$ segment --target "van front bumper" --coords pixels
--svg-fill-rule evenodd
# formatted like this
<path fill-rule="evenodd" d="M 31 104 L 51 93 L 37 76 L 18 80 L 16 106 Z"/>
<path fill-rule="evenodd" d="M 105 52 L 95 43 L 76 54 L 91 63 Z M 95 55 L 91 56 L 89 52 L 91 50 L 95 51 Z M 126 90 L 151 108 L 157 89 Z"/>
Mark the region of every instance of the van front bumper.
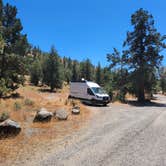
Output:
<path fill-rule="evenodd" d="M 105 105 L 109 103 L 110 103 L 110 98 L 107 99 L 103 100 L 105 99 L 101 100 L 93 99 L 92 102 L 96 104 L 101 104 Z"/>

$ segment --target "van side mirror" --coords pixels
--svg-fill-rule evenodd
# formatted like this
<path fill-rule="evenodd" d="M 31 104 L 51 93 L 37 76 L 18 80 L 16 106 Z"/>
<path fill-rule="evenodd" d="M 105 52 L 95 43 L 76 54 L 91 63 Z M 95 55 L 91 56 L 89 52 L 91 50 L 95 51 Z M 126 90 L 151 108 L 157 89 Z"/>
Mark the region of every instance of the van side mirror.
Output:
<path fill-rule="evenodd" d="M 90 88 L 87 88 L 87 94 L 88 94 L 92 96 L 94 96 L 94 94 Z"/>

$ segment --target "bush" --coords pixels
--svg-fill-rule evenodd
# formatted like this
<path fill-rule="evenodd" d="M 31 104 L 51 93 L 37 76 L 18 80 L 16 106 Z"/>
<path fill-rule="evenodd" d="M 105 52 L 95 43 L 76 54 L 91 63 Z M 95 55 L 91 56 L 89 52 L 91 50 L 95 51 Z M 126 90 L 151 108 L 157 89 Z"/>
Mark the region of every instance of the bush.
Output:
<path fill-rule="evenodd" d="M 9 113 L 7 112 L 3 112 L 2 114 L 1 112 L 0 118 L 0 122 L 2 122 L 9 118 Z"/>
<path fill-rule="evenodd" d="M 70 100 L 70 105 L 73 107 L 77 106 L 79 103 L 79 101 L 74 99 Z"/>
<path fill-rule="evenodd" d="M 0 97 L 6 96 L 9 91 L 10 90 L 6 87 L 6 83 L 4 79 L 2 79 L 4 78 L 0 79 Z"/>
<path fill-rule="evenodd" d="M 39 81 L 41 81 L 43 77 L 42 69 L 41 62 L 39 60 L 35 60 L 32 65 L 30 69 L 30 79 L 31 83 L 33 83 L 36 87 L 39 83 Z"/>
<path fill-rule="evenodd" d="M 14 105 L 14 110 L 17 111 L 21 109 L 21 103 L 17 102 L 15 102 Z"/>
<path fill-rule="evenodd" d="M 28 106 L 30 106 L 34 105 L 34 101 L 32 101 L 32 100 L 27 98 L 26 100 L 25 98 L 24 104 Z"/>
<path fill-rule="evenodd" d="M 127 102 L 126 101 L 126 98 L 125 97 L 127 93 L 126 89 L 125 88 L 121 88 L 117 94 L 115 98 L 115 100 L 118 100 L 122 102 L 123 103 Z"/>

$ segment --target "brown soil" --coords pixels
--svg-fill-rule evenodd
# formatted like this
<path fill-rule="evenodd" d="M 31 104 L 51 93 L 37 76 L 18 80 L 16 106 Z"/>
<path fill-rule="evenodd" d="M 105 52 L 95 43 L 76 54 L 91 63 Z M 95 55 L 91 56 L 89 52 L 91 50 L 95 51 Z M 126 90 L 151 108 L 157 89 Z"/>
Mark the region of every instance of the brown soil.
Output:
<path fill-rule="evenodd" d="M 72 105 L 71 102 L 67 100 L 68 92 L 68 87 L 65 87 L 62 91 L 58 92 L 51 93 L 46 90 L 41 92 L 41 87 L 36 87 L 28 85 L 24 87 L 19 88 L 17 92 L 21 95 L 17 98 L 0 99 L 0 114 L 7 111 L 10 115 L 10 119 L 17 121 L 21 124 L 22 128 L 21 133 L 17 136 L 13 138 L 3 139 L 5 140 L 0 140 L 0 165 L 6 165 L 6 164 L 10 165 L 14 160 L 18 160 L 23 158 L 28 160 L 30 155 L 34 155 L 41 150 L 48 148 L 50 147 L 45 145 L 51 145 L 55 140 L 63 138 L 67 135 L 78 130 L 80 127 L 85 126 L 87 121 L 91 116 L 90 112 L 87 107 L 83 105 L 77 101 L 73 101 L 80 105 L 81 111 L 81 115 L 72 115 L 71 112 Z M 69 112 L 69 117 L 67 121 L 58 121 L 57 119 L 53 118 L 51 122 L 45 123 L 32 123 L 37 110 L 42 107 L 46 107 L 49 111 L 53 112 L 59 108 L 66 108 Z M 26 99 L 33 101 L 34 105 L 28 105 L 24 103 Z M 20 108 L 17 111 L 14 106 L 16 102 L 19 103 Z"/>

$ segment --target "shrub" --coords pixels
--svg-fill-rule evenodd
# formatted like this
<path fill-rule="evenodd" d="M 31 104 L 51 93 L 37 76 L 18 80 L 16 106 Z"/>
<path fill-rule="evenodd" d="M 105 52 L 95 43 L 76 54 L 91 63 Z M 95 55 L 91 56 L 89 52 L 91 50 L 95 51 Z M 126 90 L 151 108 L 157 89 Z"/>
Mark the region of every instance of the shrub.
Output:
<path fill-rule="evenodd" d="M 14 110 L 17 111 L 21 109 L 21 103 L 17 102 L 15 102 L 14 105 Z"/>
<path fill-rule="evenodd" d="M 24 104 L 28 106 L 30 106 L 34 105 L 34 101 L 32 101 L 32 100 L 27 98 L 26 100 L 25 98 Z"/>
<path fill-rule="evenodd" d="M 73 108 L 74 107 L 78 105 L 79 103 L 79 101 L 78 100 L 72 99 L 70 102 L 70 106 L 71 104 Z"/>
<path fill-rule="evenodd" d="M 7 112 L 3 112 L 2 114 L 1 112 L 0 118 L 0 122 L 2 122 L 9 118 L 9 113 Z"/>
<path fill-rule="evenodd" d="M 31 83 L 33 83 L 36 87 L 42 79 L 43 77 L 42 68 L 41 63 L 38 59 L 34 61 L 30 69 L 30 79 Z"/>
<path fill-rule="evenodd" d="M 9 91 L 10 90 L 6 87 L 6 83 L 4 79 L 2 77 L 0 80 L 0 97 L 6 96 Z"/>

